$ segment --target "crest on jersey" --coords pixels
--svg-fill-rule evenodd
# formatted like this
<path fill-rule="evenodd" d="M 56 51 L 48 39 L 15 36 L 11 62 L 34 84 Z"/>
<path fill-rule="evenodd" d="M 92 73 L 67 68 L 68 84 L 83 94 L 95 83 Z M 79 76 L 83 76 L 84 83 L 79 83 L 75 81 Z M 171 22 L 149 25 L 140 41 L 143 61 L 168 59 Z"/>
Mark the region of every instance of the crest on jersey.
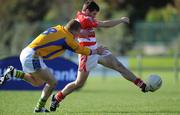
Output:
<path fill-rule="evenodd" d="M 48 28 L 47 30 L 42 33 L 46 35 L 57 32 L 57 29 L 53 28 Z"/>

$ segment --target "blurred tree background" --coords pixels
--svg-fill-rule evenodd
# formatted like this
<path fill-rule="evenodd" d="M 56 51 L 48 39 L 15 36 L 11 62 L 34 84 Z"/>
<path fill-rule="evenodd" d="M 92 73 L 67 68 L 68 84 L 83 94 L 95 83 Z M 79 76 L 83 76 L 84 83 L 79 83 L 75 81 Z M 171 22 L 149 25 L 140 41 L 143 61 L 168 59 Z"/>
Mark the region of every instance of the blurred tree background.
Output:
<path fill-rule="evenodd" d="M 31 0 L 0 0 L 0 36 L 0 58 L 2 58 L 13 55 L 18 55 L 23 48 L 39 34 L 48 27 L 60 24 L 64 25 L 67 21 L 75 17 L 77 10 L 81 10 L 84 0 Z M 179 29 L 180 25 L 180 0 L 152 0 L 148 1 L 144 0 L 95 0 L 100 6 L 101 10 L 96 19 L 103 20 L 119 18 L 123 16 L 127 16 L 130 17 L 131 22 L 129 25 L 123 24 L 110 29 L 97 29 L 97 38 L 99 42 L 106 45 L 114 54 L 121 55 L 131 54 L 131 53 L 136 46 L 138 36 L 140 35 L 135 33 L 140 30 L 136 24 L 140 22 L 151 23 L 163 23 L 163 25 L 170 23 L 174 23 L 177 28 L 175 29 Z M 180 34 L 179 36 L 172 40 L 172 44 L 180 41 Z M 179 30 L 177 30 L 179 34 Z"/>

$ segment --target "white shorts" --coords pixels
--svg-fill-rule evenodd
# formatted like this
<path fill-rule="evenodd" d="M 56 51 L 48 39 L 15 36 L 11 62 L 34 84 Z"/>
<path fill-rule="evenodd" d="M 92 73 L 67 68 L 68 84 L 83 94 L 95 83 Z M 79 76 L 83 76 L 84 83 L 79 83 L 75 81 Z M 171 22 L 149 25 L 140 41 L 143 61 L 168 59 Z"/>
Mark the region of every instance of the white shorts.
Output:
<path fill-rule="evenodd" d="M 79 71 L 83 71 L 87 72 L 88 71 L 89 72 L 90 71 L 97 66 L 98 62 L 99 59 L 112 54 L 109 50 L 105 50 L 103 54 L 104 55 L 92 55 L 88 56 L 79 54 L 79 65 L 78 69 Z M 96 45 L 94 46 L 89 46 L 90 49 L 94 49 L 98 46 Z"/>
<path fill-rule="evenodd" d="M 23 49 L 20 55 L 20 59 L 23 70 L 25 73 L 31 73 L 41 70 L 39 69 L 43 69 L 47 68 L 46 64 L 44 63 L 42 58 L 38 56 L 35 55 L 35 51 L 31 48 L 27 47 Z"/>

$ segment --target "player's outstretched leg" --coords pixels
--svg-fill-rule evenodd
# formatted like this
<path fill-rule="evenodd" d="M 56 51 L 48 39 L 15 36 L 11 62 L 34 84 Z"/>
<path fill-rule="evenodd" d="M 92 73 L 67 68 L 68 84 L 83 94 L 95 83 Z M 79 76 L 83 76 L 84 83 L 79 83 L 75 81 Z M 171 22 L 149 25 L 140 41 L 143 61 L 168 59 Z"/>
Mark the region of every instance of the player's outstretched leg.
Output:
<path fill-rule="evenodd" d="M 150 88 L 149 87 L 144 81 L 134 75 L 134 73 L 133 73 L 129 70 L 119 61 L 118 60 L 116 57 L 111 54 L 100 58 L 99 57 L 98 63 L 105 66 L 106 67 L 110 68 L 119 72 L 120 72 L 123 77 L 128 80 L 132 82 L 141 89 L 142 92 L 148 92 Z"/>
<path fill-rule="evenodd" d="M 16 69 L 12 66 L 8 66 L 7 70 L 5 71 L 0 79 L 0 85 L 4 84 L 7 80 L 11 79 L 15 74 L 16 73 Z"/>

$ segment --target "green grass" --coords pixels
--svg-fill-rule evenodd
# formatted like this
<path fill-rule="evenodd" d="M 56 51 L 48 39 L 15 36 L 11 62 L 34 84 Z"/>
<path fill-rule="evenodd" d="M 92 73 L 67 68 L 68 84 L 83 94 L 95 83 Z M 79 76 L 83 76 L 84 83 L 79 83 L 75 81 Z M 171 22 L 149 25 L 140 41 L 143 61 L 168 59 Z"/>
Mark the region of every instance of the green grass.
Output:
<path fill-rule="evenodd" d="M 163 73 L 157 73 L 162 76 L 163 80 L 163 84 L 161 88 L 157 92 L 151 93 L 143 93 L 135 86 L 131 83 L 121 78 L 116 77 L 114 78 L 106 77 L 108 78 L 94 77 L 90 77 L 85 85 L 86 86 L 82 89 L 73 93 L 64 99 L 60 106 L 56 112 L 49 114 L 56 115 L 97 115 L 115 115 L 113 114 L 120 115 L 180 115 L 180 89 L 179 91 L 180 86 L 177 82 L 175 83 L 174 79 L 171 73 L 167 73 L 161 72 Z M 24 115 L 33 114 L 32 112 L 36 103 L 40 96 L 41 92 L 39 91 L 0 91 L 0 115 Z M 49 99 L 46 106 L 49 107 Z M 147 76 L 148 72 L 143 75 Z M 147 78 L 142 78 L 145 79 Z"/>
<path fill-rule="evenodd" d="M 160 68 L 164 69 L 162 68 L 167 68 L 171 69 L 171 68 L 173 69 L 175 67 L 174 62 L 175 64 L 175 59 L 172 57 L 142 57 L 141 63 L 142 67 L 149 68 Z M 138 62 L 137 63 L 137 58 L 133 57 L 129 57 L 129 64 L 130 68 L 137 68 Z M 180 66 L 180 59 L 178 59 L 178 66 Z"/>

